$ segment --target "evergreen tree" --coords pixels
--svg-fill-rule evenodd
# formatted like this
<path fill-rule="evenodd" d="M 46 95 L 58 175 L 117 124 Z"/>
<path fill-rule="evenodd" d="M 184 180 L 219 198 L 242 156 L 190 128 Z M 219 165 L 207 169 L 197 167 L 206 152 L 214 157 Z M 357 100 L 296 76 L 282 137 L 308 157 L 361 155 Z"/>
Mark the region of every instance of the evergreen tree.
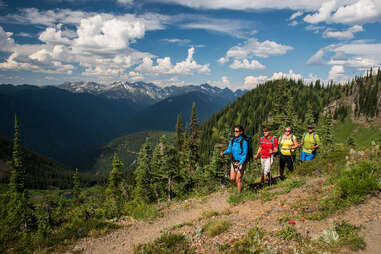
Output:
<path fill-rule="evenodd" d="M 312 106 L 309 102 L 307 105 L 307 108 L 305 112 L 304 121 L 304 126 L 307 127 L 309 125 L 314 124 L 315 120 L 314 119 Z"/>
<path fill-rule="evenodd" d="M 188 146 L 185 152 L 186 152 L 187 162 L 188 164 L 186 165 L 188 170 L 189 174 L 193 175 L 195 173 L 199 157 L 199 141 L 198 136 L 199 138 L 198 127 L 198 123 L 196 109 L 196 105 L 194 102 L 192 106 L 192 111 L 190 125 L 190 130 L 189 137 L 187 141 L 187 146 Z"/>
<path fill-rule="evenodd" d="M 106 189 L 106 198 L 108 202 L 109 208 L 112 210 L 108 212 L 113 216 L 118 216 L 120 215 L 123 198 L 122 196 L 123 192 L 123 180 L 121 170 L 122 166 L 123 168 L 123 163 L 119 159 L 117 153 L 114 153 L 113 162 L 112 164 L 113 168 L 110 173 L 109 176 L 109 180 L 108 185 Z"/>
<path fill-rule="evenodd" d="M 76 169 L 73 175 L 73 196 L 75 201 L 78 202 L 79 202 L 81 198 L 80 183 L 80 179 L 78 169 Z"/>
<path fill-rule="evenodd" d="M 19 129 L 18 121 L 17 116 L 15 116 L 14 129 L 13 149 L 12 156 L 12 160 L 10 164 L 10 165 L 12 169 L 10 179 L 9 187 L 11 192 L 23 193 L 24 189 L 25 173 L 22 160 L 22 152 L 20 144 Z"/>
<path fill-rule="evenodd" d="M 148 137 L 145 142 L 142 146 L 139 152 L 138 159 L 138 165 L 134 173 L 136 185 L 134 191 L 134 197 L 135 201 L 142 202 L 148 202 L 153 200 L 152 193 L 150 188 L 151 182 L 151 168 L 152 150 L 152 146 Z"/>
<path fill-rule="evenodd" d="M 181 114 L 178 114 L 176 126 L 176 137 L 175 144 L 177 151 L 181 151 L 183 146 L 184 137 L 183 132 L 183 126 Z"/>

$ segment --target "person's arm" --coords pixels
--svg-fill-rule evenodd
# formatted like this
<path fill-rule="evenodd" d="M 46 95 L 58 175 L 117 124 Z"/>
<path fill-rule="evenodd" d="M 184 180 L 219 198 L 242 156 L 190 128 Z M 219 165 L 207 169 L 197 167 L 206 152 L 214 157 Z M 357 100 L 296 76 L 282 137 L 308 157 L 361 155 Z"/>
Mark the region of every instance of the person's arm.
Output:
<path fill-rule="evenodd" d="M 300 145 L 300 143 L 299 145 L 295 136 L 293 136 L 293 142 L 294 144 L 292 148 L 295 149 L 299 147 Z"/>
<path fill-rule="evenodd" d="M 313 148 L 314 150 L 318 148 L 320 145 L 320 140 L 319 135 L 316 134 L 315 137 L 316 143 L 317 144 L 313 146 Z"/>
<path fill-rule="evenodd" d="M 239 155 L 239 164 L 242 165 L 243 165 L 246 159 L 247 154 L 248 150 L 248 142 L 245 140 L 243 140 L 242 147 L 243 149 L 242 154 Z"/>
<path fill-rule="evenodd" d="M 259 146 L 256 154 L 255 157 L 257 159 L 262 150 L 262 148 L 263 147 Z"/>
<path fill-rule="evenodd" d="M 278 141 L 276 137 L 274 137 L 274 148 L 273 153 L 277 153 L 278 151 Z"/>

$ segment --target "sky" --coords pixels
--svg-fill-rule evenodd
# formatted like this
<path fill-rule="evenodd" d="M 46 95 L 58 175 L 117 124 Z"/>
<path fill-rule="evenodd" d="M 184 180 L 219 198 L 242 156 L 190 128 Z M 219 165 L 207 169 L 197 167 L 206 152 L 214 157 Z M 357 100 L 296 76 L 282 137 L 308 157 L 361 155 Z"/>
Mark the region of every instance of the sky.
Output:
<path fill-rule="evenodd" d="M 92 81 L 108 85 L 115 81 L 140 82 L 151 82 L 160 86 L 209 84 L 223 88 L 240 89 L 250 89 L 265 81 L 282 78 L 302 79 L 308 83 L 316 80 L 342 82 L 349 80 L 356 75 L 362 75 L 372 67 L 376 69 L 381 66 L 381 0 L 187 0 L 0 0 L 0 83 L 43 85 L 55 85 L 70 81 Z"/>

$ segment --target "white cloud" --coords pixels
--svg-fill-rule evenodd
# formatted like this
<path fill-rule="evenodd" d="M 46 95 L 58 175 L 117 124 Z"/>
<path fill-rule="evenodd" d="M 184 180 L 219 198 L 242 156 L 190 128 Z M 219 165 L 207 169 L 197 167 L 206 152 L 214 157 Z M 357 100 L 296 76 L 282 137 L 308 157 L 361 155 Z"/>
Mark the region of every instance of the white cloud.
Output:
<path fill-rule="evenodd" d="M 303 11 L 298 11 L 294 13 L 293 13 L 289 19 L 289 20 L 293 20 L 297 18 L 298 17 L 303 15 Z"/>
<path fill-rule="evenodd" d="M 194 48 L 190 48 L 188 51 L 188 56 L 185 61 L 179 62 L 174 65 L 172 65 L 170 57 L 160 58 L 156 59 L 157 65 L 154 65 L 152 58 L 146 57 L 144 58 L 142 63 L 138 66 L 137 66 L 135 70 L 147 74 L 173 74 L 190 75 L 196 73 L 210 73 L 209 64 L 205 65 L 201 65 L 196 62 L 193 58 L 194 52 Z"/>
<path fill-rule="evenodd" d="M 247 76 L 244 81 L 243 87 L 241 88 L 246 89 L 253 89 L 257 87 L 258 85 L 263 83 L 267 81 L 268 79 L 268 77 L 266 76 Z"/>
<path fill-rule="evenodd" d="M 173 44 L 176 44 L 180 46 L 189 46 L 191 44 L 191 40 L 187 39 L 172 38 L 172 39 L 167 38 L 165 39 L 161 39 L 161 41 Z"/>
<path fill-rule="evenodd" d="M 304 78 L 303 77 L 301 74 L 295 74 L 293 70 L 289 70 L 289 73 L 278 72 L 274 73 L 270 79 L 271 80 L 276 80 L 285 78 L 286 79 L 300 80 Z"/>
<path fill-rule="evenodd" d="M 328 23 L 347 24 L 352 25 L 359 24 L 359 25 L 368 23 L 373 22 L 377 22 L 381 21 L 381 1 L 377 0 L 350 0 L 346 1 L 342 0 L 330 0 L 332 1 L 323 2 L 321 6 L 317 12 L 308 15 L 304 17 L 304 21 L 309 23 L 316 24 L 322 22 Z"/>
<path fill-rule="evenodd" d="M 22 37 L 32 38 L 35 36 L 30 33 L 21 32 L 14 35 Z"/>
<path fill-rule="evenodd" d="M 295 26 L 298 25 L 298 22 L 295 20 L 292 21 L 292 22 L 287 25 L 291 26 Z"/>
<path fill-rule="evenodd" d="M 249 60 L 245 59 L 241 61 L 237 59 L 236 58 L 230 66 L 230 68 L 235 69 L 253 69 L 251 70 L 258 69 L 265 69 L 266 67 L 256 60 L 252 60 L 251 63 Z"/>
<path fill-rule="evenodd" d="M 331 80 L 337 81 L 346 78 L 344 74 L 345 73 L 344 68 L 342 65 L 334 65 L 329 72 L 328 79 Z"/>
<path fill-rule="evenodd" d="M 241 46 L 235 46 L 228 50 L 225 57 L 218 60 L 221 64 L 222 63 L 228 62 L 231 58 L 240 60 L 253 58 L 255 56 L 263 58 L 266 58 L 270 56 L 287 54 L 287 50 L 288 51 L 293 49 L 293 47 L 286 45 L 279 44 L 273 41 L 265 40 L 267 41 L 260 42 L 255 38 L 250 38 Z"/>
<path fill-rule="evenodd" d="M 0 25 L 0 51 L 9 51 L 15 46 L 15 42 L 14 41 L 11 37 L 13 34 L 14 33 L 7 32 L 6 33 Z"/>
<path fill-rule="evenodd" d="M 70 42 L 70 40 L 69 39 L 62 36 L 61 26 L 60 25 L 56 27 L 58 28 L 49 27 L 43 32 L 40 34 L 39 39 L 39 40 L 48 44 L 69 44 Z"/>
<path fill-rule="evenodd" d="M 330 65 L 339 65 L 347 67 L 351 67 L 360 70 L 369 69 L 370 67 L 381 66 L 381 56 L 379 52 L 381 52 L 381 43 L 368 43 L 361 41 L 357 42 L 342 44 L 333 44 L 321 49 L 314 54 L 307 62 L 307 64 Z"/>
<path fill-rule="evenodd" d="M 323 37 L 328 38 L 335 38 L 341 40 L 346 40 L 353 39 L 354 37 L 354 33 L 360 32 L 364 30 L 363 29 L 362 26 L 358 25 L 357 25 L 350 27 L 348 30 L 344 31 L 332 31 L 332 29 L 328 29 L 323 33 Z"/>
<path fill-rule="evenodd" d="M 117 0 L 118 3 L 123 4 L 132 4 L 134 0 Z"/>
<path fill-rule="evenodd" d="M 158 80 L 150 81 L 153 83 L 161 87 L 176 86 L 178 87 L 186 85 L 185 84 L 185 82 L 181 80 L 178 79 L 178 77 L 172 77 L 172 78 L 164 80 Z"/>
<path fill-rule="evenodd" d="M 269 9 L 280 9 L 303 10 L 314 10 L 320 7 L 321 3 L 325 0 L 304 1 L 306 0 L 275 0 L 271 1 L 265 0 L 242 0 L 238 1 L 218 0 L 212 0 L 208 1 L 202 0 L 155 0 L 161 2 L 167 2 L 179 4 L 193 8 L 208 9 L 224 9 L 239 10 L 243 10 L 250 11 L 248 10 Z"/>

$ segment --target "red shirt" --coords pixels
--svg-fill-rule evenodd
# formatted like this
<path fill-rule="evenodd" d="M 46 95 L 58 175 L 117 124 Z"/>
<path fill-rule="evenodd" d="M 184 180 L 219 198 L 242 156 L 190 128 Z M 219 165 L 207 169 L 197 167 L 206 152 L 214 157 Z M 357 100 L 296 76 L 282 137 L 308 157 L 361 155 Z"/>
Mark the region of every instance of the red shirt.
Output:
<path fill-rule="evenodd" d="M 264 136 L 260 138 L 259 143 L 260 147 L 262 148 L 261 153 L 261 158 L 265 159 L 271 157 L 272 153 L 270 153 L 270 150 L 274 151 L 274 147 L 278 147 L 278 143 L 277 138 L 273 136 L 264 137 L 266 136 Z"/>

